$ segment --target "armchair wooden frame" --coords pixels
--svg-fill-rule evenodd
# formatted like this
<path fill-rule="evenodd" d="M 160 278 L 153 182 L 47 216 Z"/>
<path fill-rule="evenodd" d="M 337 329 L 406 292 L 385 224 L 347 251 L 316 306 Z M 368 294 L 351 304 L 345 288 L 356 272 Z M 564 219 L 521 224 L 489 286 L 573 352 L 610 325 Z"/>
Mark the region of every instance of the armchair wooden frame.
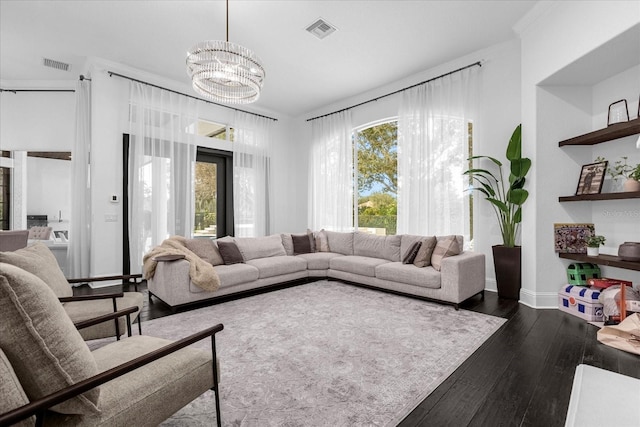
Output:
<path fill-rule="evenodd" d="M 142 274 L 105 276 L 91 278 L 66 279 L 69 284 L 87 284 L 93 282 L 106 281 L 121 280 L 123 285 L 129 285 L 133 284 L 136 292 L 138 292 L 138 280 L 142 279 Z M 81 295 L 69 297 L 59 297 L 60 303 L 68 302 L 83 301 L 101 299 L 112 299 L 114 313 L 118 311 L 117 306 L 116 299 L 123 297 L 124 293 L 122 292 L 115 293 L 106 293 L 86 295 Z M 120 330 L 117 316 L 113 319 L 115 324 L 116 338 L 118 341 L 120 338 Z M 139 334 L 142 335 L 141 322 L 140 315 L 137 320 Z M 131 335 L 131 328 L 128 323 L 128 331 L 130 337 Z M 130 317 L 127 317 L 127 321 L 130 322 Z M 101 323 L 100 321 L 93 324 Z"/>
<path fill-rule="evenodd" d="M 218 324 L 163 347 L 79 382 L 8 412 L 0 415 L 0 425 L 10 425 L 35 415 L 36 419 L 36 426 L 43 426 L 45 410 L 51 407 L 141 367 L 203 339 L 210 337 L 211 341 L 213 372 L 213 389 L 215 396 L 216 414 L 218 427 L 221 427 L 219 389 L 215 334 L 225 329 L 223 324 Z M 125 309 L 75 324 L 80 328 L 111 320 L 118 317 L 127 316 L 130 327 L 130 315 L 137 310 L 137 306 Z"/>

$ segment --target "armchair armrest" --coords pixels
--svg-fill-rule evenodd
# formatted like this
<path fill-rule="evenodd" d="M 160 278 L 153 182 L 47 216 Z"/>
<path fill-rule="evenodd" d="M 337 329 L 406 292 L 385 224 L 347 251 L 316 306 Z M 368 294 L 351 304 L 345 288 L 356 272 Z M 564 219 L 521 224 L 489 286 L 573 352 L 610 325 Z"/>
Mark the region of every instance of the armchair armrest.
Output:
<path fill-rule="evenodd" d="M 214 387 L 217 397 L 217 377 L 218 379 L 215 345 L 215 334 L 225 329 L 221 323 L 168 345 L 103 372 L 34 401 L 1 415 L 0 416 L 0 425 L 10 425 L 34 415 L 41 419 L 46 409 L 112 380 L 190 345 L 207 337 L 211 337 L 212 344 Z M 218 420 L 220 420 L 218 412 Z"/>
<path fill-rule="evenodd" d="M 67 282 L 71 284 L 78 283 L 87 283 L 103 281 L 121 280 L 123 285 L 133 283 L 135 291 L 138 292 L 138 285 L 143 276 L 142 274 L 129 274 L 127 275 L 121 275 L 105 276 L 89 278 L 81 278 L 67 279 Z"/>
<path fill-rule="evenodd" d="M 127 316 L 127 322 L 128 336 L 131 336 L 131 324 L 130 315 L 138 310 L 138 306 L 130 307 L 125 309 L 103 315 L 97 317 L 73 323 L 77 330 L 81 329 L 118 318 L 118 317 Z"/>
<path fill-rule="evenodd" d="M 58 298 L 61 303 L 79 301 L 84 301 L 89 300 L 118 298 L 123 297 L 123 292 L 119 292 L 115 293 L 107 293 L 88 295 L 79 295 L 68 297 L 60 297 Z"/>

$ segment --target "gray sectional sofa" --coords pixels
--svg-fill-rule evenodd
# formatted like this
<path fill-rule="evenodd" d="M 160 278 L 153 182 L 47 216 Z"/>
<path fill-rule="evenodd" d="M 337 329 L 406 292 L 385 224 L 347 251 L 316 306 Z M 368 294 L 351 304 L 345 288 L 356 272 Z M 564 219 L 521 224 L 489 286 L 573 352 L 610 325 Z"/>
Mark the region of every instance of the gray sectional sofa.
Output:
<path fill-rule="evenodd" d="M 173 259 L 157 262 L 154 275 L 148 278 L 149 297 L 155 296 L 173 307 L 221 297 L 294 281 L 323 278 L 335 279 L 351 283 L 450 304 L 458 308 L 458 304 L 475 295 L 484 293 L 485 283 L 485 258 L 483 254 L 467 251 L 440 259 L 436 264 L 422 267 L 402 262 L 415 243 L 424 241 L 425 236 L 409 235 L 379 236 L 356 232 L 334 232 L 322 230 L 322 243 L 318 237 L 310 237 L 311 252 L 296 254 L 294 240 L 300 242 L 301 235 L 282 234 L 252 238 L 238 238 L 226 237 L 218 241 L 235 242 L 245 262 L 226 265 L 220 254 L 217 241 L 206 239 L 187 239 L 186 247 L 201 258 L 211 263 L 220 280 L 220 288 L 214 292 L 206 291 L 195 285 L 190 278 L 189 262 L 185 259 Z M 444 236 L 436 238 L 438 245 L 455 238 L 456 247 L 462 248 L 462 236 Z"/>

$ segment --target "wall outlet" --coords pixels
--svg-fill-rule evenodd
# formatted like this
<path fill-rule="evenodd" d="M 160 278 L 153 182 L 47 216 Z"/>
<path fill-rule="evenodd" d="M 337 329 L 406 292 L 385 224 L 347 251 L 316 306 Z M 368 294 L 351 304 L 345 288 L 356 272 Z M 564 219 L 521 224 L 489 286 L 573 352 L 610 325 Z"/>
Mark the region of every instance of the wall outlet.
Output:
<path fill-rule="evenodd" d="M 105 214 L 104 219 L 105 217 L 105 222 L 117 222 L 118 220 L 118 215 L 116 214 Z"/>
<path fill-rule="evenodd" d="M 118 203 L 119 201 L 119 196 L 115 194 L 109 196 L 109 201 L 112 203 Z"/>

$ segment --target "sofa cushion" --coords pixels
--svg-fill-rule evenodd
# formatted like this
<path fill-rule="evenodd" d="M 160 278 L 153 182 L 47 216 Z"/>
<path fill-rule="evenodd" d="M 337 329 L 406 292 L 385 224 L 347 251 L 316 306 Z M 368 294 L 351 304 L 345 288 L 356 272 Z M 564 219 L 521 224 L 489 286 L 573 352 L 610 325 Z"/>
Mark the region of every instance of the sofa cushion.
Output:
<path fill-rule="evenodd" d="M 174 413 L 209 389 L 213 387 L 212 354 L 211 350 L 188 347 L 177 351 L 104 384 L 100 402 L 103 413 L 97 417 L 84 417 L 76 423 L 81 425 L 128 426 L 159 425 Z M 169 340 L 146 336 L 135 336 L 105 345 L 93 352 L 100 371 L 104 371 L 170 344 Z M 63 425 L 70 425 L 69 421 L 61 420 Z M 55 418 L 51 424 L 60 425 Z"/>
<path fill-rule="evenodd" d="M 305 271 L 307 267 L 307 262 L 302 258 L 287 256 L 279 256 L 277 257 L 272 257 L 256 259 L 247 261 L 247 264 L 256 267 L 258 270 L 260 279 L 298 272 L 301 271 Z"/>
<path fill-rule="evenodd" d="M 307 228 L 306 232 L 309 237 L 310 241 L 311 249 L 312 252 L 317 252 L 318 250 L 316 247 L 315 239 L 315 235 L 313 231 Z"/>
<path fill-rule="evenodd" d="M 415 242 L 424 240 L 428 236 L 420 235 L 403 234 L 401 237 L 401 254 L 405 254 L 411 245 Z M 458 243 L 460 248 L 463 248 L 463 236 L 459 235 L 454 235 Z M 436 240 L 440 240 L 449 236 L 436 236 Z"/>
<path fill-rule="evenodd" d="M 457 255 L 461 253 L 461 250 L 458 241 L 455 236 L 446 236 L 438 241 L 434 249 L 431 259 L 431 264 L 435 270 L 440 271 L 441 267 L 442 260 L 447 257 Z"/>
<path fill-rule="evenodd" d="M 312 246 L 315 252 L 330 252 L 330 249 L 328 241 L 327 232 L 323 229 L 313 233 L 313 242 Z"/>
<path fill-rule="evenodd" d="M 221 256 L 216 242 L 208 238 L 197 238 L 193 239 L 186 239 L 185 244 L 186 248 L 205 261 L 208 262 L 214 266 L 224 264 L 224 260 Z"/>
<path fill-rule="evenodd" d="M 286 252 L 282 242 L 282 237 L 278 234 L 262 237 L 249 237 L 235 238 L 236 242 L 245 262 L 253 259 L 277 256 L 285 256 Z"/>
<path fill-rule="evenodd" d="M 344 256 L 342 257 L 335 257 L 330 260 L 330 269 L 335 270 L 372 277 L 375 277 L 375 270 L 377 266 L 392 262 L 380 258 L 376 258 L 356 256 Z"/>
<path fill-rule="evenodd" d="M 441 288 L 441 273 L 437 271 L 432 267 L 419 268 L 412 264 L 402 264 L 400 261 L 378 265 L 375 272 L 378 279 L 435 289 Z"/>
<path fill-rule="evenodd" d="M 219 241 L 218 244 L 218 248 L 225 265 L 231 265 L 245 262 L 243 256 L 235 242 Z"/>
<path fill-rule="evenodd" d="M 5 353 L 30 400 L 37 399 L 97 374 L 98 368 L 87 346 L 51 289 L 38 277 L 15 266 L 0 263 L 0 347 Z M 73 414 L 85 414 L 100 413 L 97 404 L 101 388 L 95 388 L 51 408 L 58 412 Z"/>
<path fill-rule="evenodd" d="M 332 258 L 345 256 L 344 255 L 331 252 L 317 252 L 313 253 L 297 255 L 297 257 L 301 258 L 306 260 L 307 264 L 307 270 L 328 270 L 330 266 L 329 263 Z"/>
<path fill-rule="evenodd" d="M 292 235 L 289 233 L 282 233 L 281 236 L 283 246 L 285 250 L 286 255 L 290 256 L 294 255 L 294 248 L 293 244 Z"/>
<path fill-rule="evenodd" d="M 403 264 L 413 264 L 413 263 L 422 244 L 422 241 L 417 241 L 416 243 L 415 241 L 403 256 L 402 261 Z"/>
<path fill-rule="evenodd" d="M 0 414 L 3 414 L 26 404 L 30 403 L 9 361 L 2 350 L 0 348 L 0 396 L 3 396 L 0 400 Z M 25 420 L 19 422 L 14 426 L 22 427 L 35 425 L 35 417 L 33 416 Z"/>
<path fill-rule="evenodd" d="M 355 233 L 351 232 L 340 232 L 326 231 L 327 239 L 328 241 L 329 251 L 346 255 L 353 255 L 353 239 Z"/>
<path fill-rule="evenodd" d="M 53 291 L 57 297 L 69 297 L 73 295 L 72 289 L 59 266 L 55 257 L 48 247 L 40 242 L 38 242 L 30 246 L 11 252 L 0 252 L 0 262 L 14 265 L 35 275 L 44 281 Z"/>
<path fill-rule="evenodd" d="M 259 276 L 259 272 L 257 268 L 248 264 L 239 263 L 231 265 L 225 265 L 215 266 L 214 268 L 220 280 L 220 288 L 236 285 L 257 280 Z M 196 293 L 204 292 L 203 290 L 195 286 L 190 286 L 190 291 Z"/>
<path fill-rule="evenodd" d="M 353 238 L 353 255 L 364 256 L 379 258 L 383 258 L 392 261 L 400 261 L 400 250 L 401 236 L 397 235 L 387 236 L 381 236 L 365 233 L 355 232 Z"/>
<path fill-rule="evenodd" d="M 413 262 L 414 265 L 418 267 L 425 267 L 431 264 L 431 259 L 437 240 L 435 236 L 431 236 L 424 239 L 416 256 Z"/>
<path fill-rule="evenodd" d="M 311 246 L 309 236 L 306 234 L 297 235 L 293 234 L 291 236 L 293 241 L 294 255 L 304 254 L 311 253 Z"/>

